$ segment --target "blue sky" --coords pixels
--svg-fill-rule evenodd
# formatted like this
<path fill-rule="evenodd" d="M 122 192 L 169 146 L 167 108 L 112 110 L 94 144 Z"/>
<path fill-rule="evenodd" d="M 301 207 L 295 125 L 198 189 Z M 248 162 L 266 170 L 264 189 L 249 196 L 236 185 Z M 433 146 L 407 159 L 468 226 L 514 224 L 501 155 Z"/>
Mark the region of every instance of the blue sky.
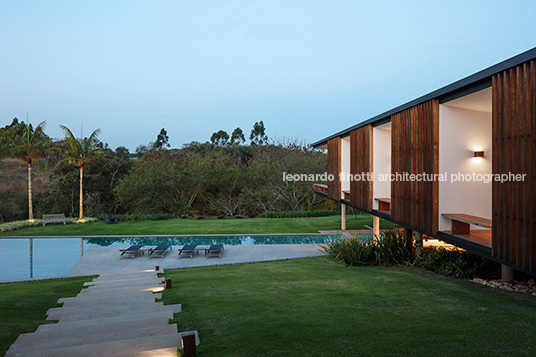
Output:
<path fill-rule="evenodd" d="M 0 126 L 10 123 L 13 117 L 37 123 L 46 119 L 49 136 L 60 137 L 59 124 L 67 125 L 77 134 L 83 124 L 84 134 L 101 127 L 101 139 L 113 148 L 122 145 L 133 151 L 139 145 L 154 141 L 161 128 L 166 128 L 173 148 L 191 141 L 207 141 L 213 132 L 223 129 L 229 132 L 240 126 L 248 136 L 255 121 L 263 120 L 269 136 L 279 139 L 294 139 L 310 143 L 536 46 L 536 1 L 455 1 L 441 2 L 421 1 L 64 1 L 20 1 L 2 0 L 0 8 Z"/>

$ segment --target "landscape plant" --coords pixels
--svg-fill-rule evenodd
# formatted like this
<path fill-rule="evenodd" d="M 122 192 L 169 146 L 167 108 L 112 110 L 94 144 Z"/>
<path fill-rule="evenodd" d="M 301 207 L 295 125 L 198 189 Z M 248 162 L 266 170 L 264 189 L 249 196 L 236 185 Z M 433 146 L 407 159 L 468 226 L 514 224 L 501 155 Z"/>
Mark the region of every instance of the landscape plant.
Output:
<path fill-rule="evenodd" d="M 65 141 L 68 147 L 67 149 L 63 148 L 59 148 L 59 152 L 64 156 L 64 160 L 60 161 L 59 165 L 66 163 L 72 165 L 78 166 L 80 171 L 79 178 L 79 219 L 81 222 L 84 218 L 83 207 L 83 174 L 84 166 L 103 154 L 102 149 L 97 146 L 98 142 L 98 136 L 100 133 L 100 129 L 97 129 L 92 132 L 88 138 L 76 138 L 69 128 L 60 124 L 60 128 L 63 132 L 65 136 Z"/>
<path fill-rule="evenodd" d="M 46 123 L 44 120 L 34 129 L 29 125 L 25 123 L 23 130 L 22 135 L 18 136 L 14 136 L 12 146 L 11 155 L 15 158 L 25 163 L 27 167 L 28 177 L 28 205 L 29 213 L 28 220 L 33 221 L 32 180 L 32 166 L 34 162 L 44 156 L 47 152 L 51 150 L 53 143 L 52 139 L 45 135 L 44 130 Z"/>
<path fill-rule="evenodd" d="M 401 230 L 396 228 L 382 230 L 379 235 L 374 237 L 368 236 L 353 236 L 349 238 L 332 239 L 329 243 L 321 248 L 325 252 L 337 260 L 348 266 L 353 265 L 357 266 L 364 265 L 386 265 L 401 264 L 406 262 L 412 260 L 412 244 L 410 238 Z"/>
<path fill-rule="evenodd" d="M 424 247 L 421 256 L 415 257 L 411 265 L 421 267 L 445 275 L 466 279 L 480 278 L 489 279 L 498 279 L 501 275 L 501 266 L 500 264 L 484 258 L 473 253 L 455 248 L 453 249 L 447 249 L 443 247 Z"/>

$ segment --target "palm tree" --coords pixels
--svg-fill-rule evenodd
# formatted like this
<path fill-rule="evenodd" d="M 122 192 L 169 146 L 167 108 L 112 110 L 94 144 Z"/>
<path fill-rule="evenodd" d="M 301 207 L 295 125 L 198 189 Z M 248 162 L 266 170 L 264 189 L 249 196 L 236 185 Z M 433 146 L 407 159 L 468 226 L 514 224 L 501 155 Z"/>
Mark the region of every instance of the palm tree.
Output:
<path fill-rule="evenodd" d="M 11 156 L 15 157 L 27 165 L 28 173 L 28 191 L 29 213 L 29 221 L 33 221 L 32 185 L 32 166 L 33 162 L 39 159 L 49 151 L 53 144 L 52 139 L 46 136 L 44 132 L 46 121 L 42 121 L 33 131 L 29 124 L 25 124 L 23 129 L 22 136 L 14 136 L 11 152 Z"/>
<path fill-rule="evenodd" d="M 100 133 L 100 129 L 94 130 L 88 138 L 76 138 L 73 134 L 70 129 L 60 124 L 60 128 L 64 133 L 65 137 L 65 141 L 68 145 L 68 149 L 60 148 L 61 154 L 65 157 L 59 164 L 67 163 L 73 165 L 78 166 L 80 170 L 80 200 L 79 202 L 80 206 L 79 221 L 83 221 L 83 171 L 84 165 L 88 163 L 103 154 L 103 151 L 97 147 L 98 141 L 97 137 Z"/>

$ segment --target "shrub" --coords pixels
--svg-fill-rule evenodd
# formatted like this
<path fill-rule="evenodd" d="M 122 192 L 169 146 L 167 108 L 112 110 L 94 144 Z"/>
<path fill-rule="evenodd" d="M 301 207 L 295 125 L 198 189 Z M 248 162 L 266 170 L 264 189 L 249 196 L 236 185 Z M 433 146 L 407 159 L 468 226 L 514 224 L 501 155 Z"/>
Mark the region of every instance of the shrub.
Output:
<path fill-rule="evenodd" d="M 326 210 L 311 210 L 307 211 L 293 211 L 271 212 L 263 212 L 256 217 L 263 218 L 291 218 L 312 217 L 329 216 L 333 215 L 337 215 L 340 213 L 336 211 Z"/>
<path fill-rule="evenodd" d="M 172 214 L 161 213 L 151 214 L 143 214 L 116 214 L 118 222 L 124 221 L 122 222 L 131 221 L 144 221 L 163 220 L 172 219 L 176 217 Z M 105 220 L 107 217 L 107 215 L 102 215 L 98 217 L 102 220 Z"/>
<path fill-rule="evenodd" d="M 427 269 L 438 273 L 444 275 L 452 276 L 458 278 L 471 279 L 477 277 L 491 279 L 500 277 L 500 264 L 484 258 L 469 252 L 456 249 L 446 249 L 442 247 L 425 247 L 421 256 L 415 258 L 411 265 L 423 267 Z"/>
<path fill-rule="evenodd" d="M 346 264 L 347 266 L 352 265 L 356 266 L 365 265 L 373 265 L 373 258 L 371 246 L 371 242 L 367 240 L 363 240 L 356 236 L 354 236 L 348 239 L 332 239 L 327 245 L 322 247 L 322 250 L 334 258 Z"/>
<path fill-rule="evenodd" d="M 341 239 L 331 240 L 327 245 L 322 248 L 326 253 L 347 265 L 383 265 L 400 264 L 411 259 L 412 247 L 412 242 L 408 240 L 404 233 L 398 230 L 392 229 L 382 231 L 379 236 L 374 239 L 370 239 L 368 235 L 363 237 L 354 236 L 348 239 Z"/>
<path fill-rule="evenodd" d="M 43 221 L 41 219 L 37 219 L 31 222 L 24 220 L 16 221 L 5 223 L 0 225 L 0 232 L 7 232 L 28 227 L 43 225 Z M 66 223 L 68 224 L 79 223 L 77 218 L 66 218 Z M 91 223 L 99 220 L 95 218 L 88 217 L 84 218 L 85 223 Z"/>

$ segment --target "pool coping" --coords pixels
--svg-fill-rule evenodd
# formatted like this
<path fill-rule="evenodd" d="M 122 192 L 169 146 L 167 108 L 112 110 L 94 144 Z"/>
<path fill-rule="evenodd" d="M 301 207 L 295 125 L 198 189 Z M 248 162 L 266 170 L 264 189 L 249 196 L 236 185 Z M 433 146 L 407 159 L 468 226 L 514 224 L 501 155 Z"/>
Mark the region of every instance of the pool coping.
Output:
<path fill-rule="evenodd" d="M 281 236 L 304 235 L 324 236 L 337 235 L 341 235 L 336 233 L 260 233 L 252 234 L 245 233 L 241 234 L 178 234 L 156 235 L 106 235 L 64 236 L 0 236 L 0 239 L 10 239 L 21 238 L 25 239 L 32 238 L 115 238 L 119 237 L 124 238 L 128 238 L 135 237 L 133 238 L 154 237 L 210 237 L 214 236 L 218 237 L 227 236 L 233 237 L 244 236 Z"/>
<path fill-rule="evenodd" d="M 371 230 L 345 230 L 347 231 L 334 230 L 333 233 L 320 232 L 316 233 L 259 233 L 249 234 L 250 233 L 233 234 L 176 234 L 136 235 L 79 235 L 75 236 L 71 235 L 59 236 L 0 236 L 0 239 L 10 239 L 21 238 L 25 239 L 32 238 L 115 238 L 119 237 L 128 238 L 133 237 L 137 238 L 142 237 L 190 237 L 227 236 L 268 236 L 266 235 L 275 236 L 310 235 L 320 236 L 341 235 L 345 232 L 352 234 L 371 234 Z"/>

